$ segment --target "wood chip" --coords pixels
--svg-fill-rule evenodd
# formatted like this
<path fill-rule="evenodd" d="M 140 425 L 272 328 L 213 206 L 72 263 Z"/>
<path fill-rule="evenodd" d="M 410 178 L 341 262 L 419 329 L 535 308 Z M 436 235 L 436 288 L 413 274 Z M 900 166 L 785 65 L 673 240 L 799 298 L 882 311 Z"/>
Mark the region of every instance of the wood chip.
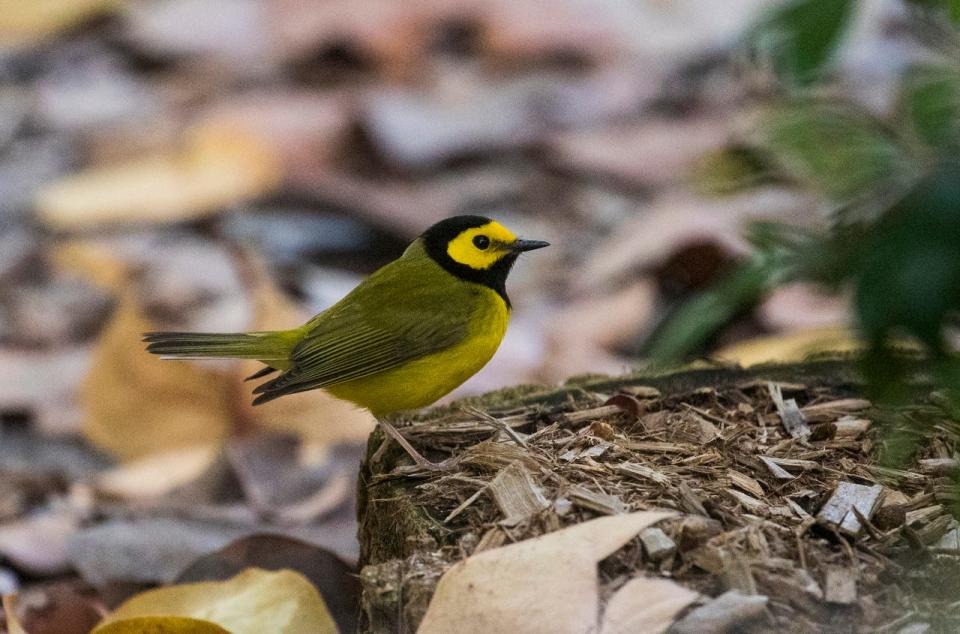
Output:
<path fill-rule="evenodd" d="M 768 511 L 768 505 L 764 502 L 735 489 L 728 488 L 728 489 L 723 490 L 741 504 L 744 508 L 752 513 L 759 514 L 766 514 Z"/>
<path fill-rule="evenodd" d="M 937 476 L 950 476 L 960 471 L 960 461 L 956 458 L 934 458 L 920 460 L 918 464 L 919 469 L 922 473 Z"/>
<path fill-rule="evenodd" d="M 793 438 L 806 438 L 810 436 L 811 431 L 806 419 L 797 404 L 795 399 L 790 399 L 784 400 L 782 393 L 782 388 L 778 385 L 772 382 L 768 384 L 768 390 L 783 424 L 788 434 Z"/>
<path fill-rule="evenodd" d="M 607 405 L 591 409 L 566 413 L 562 415 L 561 419 L 567 426 L 575 426 L 583 423 L 606 418 L 611 418 L 619 414 L 623 411 L 620 407 L 613 405 Z"/>
<path fill-rule="evenodd" d="M 477 545 L 473 553 L 478 553 L 486 550 L 490 550 L 502 546 L 507 540 L 507 535 L 501 528 L 491 528 L 484 533 Z"/>
<path fill-rule="evenodd" d="M 872 424 L 872 421 L 865 419 L 858 419 L 845 417 L 835 422 L 836 431 L 835 438 L 840 439 L 855 439 L 859 438 L 868 431 Z"/>
<path fill-rule="evenodd" d="M 855 603 L 857 599 L 856 572 L 853 568 L 838 566 L 830 566 L 826 568 L 824 583 L 824 597 L 827 602 L 847 605 Z"/>
<path fill-rule="evenodd" d="M 909 471 L 875 465 L 867 465 L 866 470 L 876 477 L 890 481 L 899 482 L 905 482 L 922 485 L 926 483 L 928 478 L 925 475 Z"/>
<path fill-rule="evenodd" d="M 946 512 L 942 505 L 937 504 L 914 510 L 907 512 L 905 516 L 905 523 L 909 526 L 920 523 L 926 523 Z"/>
<path fill-rule="evenodd" d="M 956 525 L 956 521 L 951 515 L 941 515 L 921 528 L 915 531 L 917 536 L 923 544 L 929 546 L 936 543 Z"/>
<path fill-rule="evenodd" d="M 760 498 L 764 496 L 764 491 L 758 481 L 747 475 L 729 468 L 727 475 L 734 486 L 739 488 L 756 497 Z"/>
<path fill-rule="evenodd" d="M 789 506 L 798 517 L 804 520 L 813 517 L 796 502 L 790 498 L 786 498 L 787 505 Z"/>
<path fill-rule="evenodd" d="M 779 479 L 790 480 L 796 477 L 784 469 L 771 458 L 766 456 L 759 456 L 759 458 L 768 468 L 775 477 Z"/>
<path fill-rule="evenodd" d="M 648 442 L 641 441 L 637 442 L 626 442 L 620 445 L 626 449 L 640 452 L 657 454 L 662 453 L 673 453 L 687 455 L 695 455 L 699 453 L 698 448 L 689 444 L 683 444 L 664 442 Z"/>
<path fill-rule="evenodd" d="M 934 544 L 934 548 L 948 550 L 960 551 L 960 528 L 953 528 L 947 532 Z"/>
<path fill-rule="evenodd" d="M 809 460 L 770 457 L 766 457 L 764 462 L 769 461 L 789 471 L 818 471 L 820 467 L 819 463 Z"/>
<path fill-rule="evenodd" d="M 691 488 L 681 480 L 677 488 L 679 492 L 681 505 L 687 512 L 701 515 L 705 517 L 709 517 L 701 500 Z"/>
<path fill-rule="evenodd" d="M 594 492 L 579 486 L 575 486 L 570 489 L 568 496 L 571 502 L 578 507 L 583 508 L 607 515 L 618 515 L 626 512 L 627 508 L 623 501 L 617 496 Z"/>
<path fill-rule="evenodd" d="M 697 634 L 741 631 L 743 625 L 761 617 L 765 614 L 768 598 L 760 595 L 746 595 L 734 590 L 725 593 L 705 605 L 693 610 L 673 625 L 670 629 L 671 634 Z"/>
<path fill-rule="evenodd" d="M 654 469 L 641 464 L 635 463 L 628 462 L 618 464 L 614 466 L 615 470 L 621 474 L 637 478 L 650 480 L 661 485 L 665 485 L 670 482 L 670 478 L 666 475 Z"/>
<path fill-rule="evenodd" d="M 538 486 L 534 482 L 532 477 L 525 467 L 519 462 L 514 462 L 499 471 L 488 487 L 497 505 L 505 517 L 501 523 L 506 526 L 514 526 L 548 507 L 549 503 Z"/>
<path fill-rule="evenodd" d="M 659 562 L 674 554 L 677 550 L 677 545 L 661 528 L 653 527 L 644 530 L 639 535 L 642 544 L 647 557 L 654 562 Z"/>
<path fill-rule="evenodd" d="M 884 489 L 881 485 L 866 486 L 849 482 L 840 482 L 831 497 L 821 509 L 817 515 L 818 519 L 836 526 L 841 531 L 854 536 L 858 535 L 863 528 L 852 508 L 856 507 L 865 518 L 871 519 Z"/>
<path fill-rule="evenodd" d="M 801 410 L 803 414 L 809 422 L 827 422 L 836 420 L 840 415 L 863 411 L 870 408 L 872 404 L 869 400 L 852 398 L 850 399 L 843 399 L 806 406 Z"/>

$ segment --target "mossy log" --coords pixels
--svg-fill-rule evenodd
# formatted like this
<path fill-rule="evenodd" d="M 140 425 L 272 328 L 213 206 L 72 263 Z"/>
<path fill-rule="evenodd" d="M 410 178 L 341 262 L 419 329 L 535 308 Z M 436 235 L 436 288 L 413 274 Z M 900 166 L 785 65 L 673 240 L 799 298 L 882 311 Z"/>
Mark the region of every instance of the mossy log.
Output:
<path fill-rule="evenodd" d="M 452 530 L 444 521 L 449 516 L 449 506 L 436 508 L 421 488 L 428 475 L 411 470 L 412 461 L 394 441 L 384 443 L 385 437 L 379 428 L 370 436 L 359 482 L 358 503 L 363 594 L 361 632 L 414 632 L 425 612 L 437 582 L 445 569 L 475 549 L 478 535 L 471 535 L 473 542 L 463 545 L 464 534 Z M 531 428 L 542 427 L 577 409 L 597 406 L 597 394 L 607 396 L 639 385 L 658 389 L 665 403 L 672 395 L 688 395 L 704 388 L 718 390 L 751 384 L 758 390 L 767 380 L 827 389 L 833 394 L 856 396 L 863 391 L 854 359 L 831 358 L 786 365 L 772 365 L 749 368 L 707 366 L 660 374 L 639 373 L 615 377 L 588 376 L 572 380 L 560 387 L 526 386 L 506 389 L 418 413 L 395 421 L 397 428 L 405 432 L 436 420 L 441 427 L 447 420 L 463 419 L 463 407 L 477 408 L 502 419 L 527 415 Z M 484 439 L 447 437 L 435 448 L 413 442 L 428 458 L 447 457 L 477 446 Z M 486 436 L 496 435 L 496 429 L 489 427 Z M 679 413 L 685 407 L 674 403 Z M 918 383 L 924 380 L 918 370 Z"/>

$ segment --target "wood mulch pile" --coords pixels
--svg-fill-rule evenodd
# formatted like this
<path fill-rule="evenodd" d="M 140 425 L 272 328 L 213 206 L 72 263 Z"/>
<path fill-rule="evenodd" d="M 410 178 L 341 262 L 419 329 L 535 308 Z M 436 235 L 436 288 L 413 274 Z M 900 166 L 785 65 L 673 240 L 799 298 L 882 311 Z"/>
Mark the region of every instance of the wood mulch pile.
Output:
<path fill-rule="evenodd" d="M 827 360 L 796 367 L 763 368 L 753 371 L 711 368 L 658 377 L 593 378 L 550 391 L 534 388 L 502 392 L 431 411 L 415 419 L 394 422 L 404 437 L 438 467 L 430 470 L 414 464 L 406 452 L 378 432 L 371 439 L 360 488 L 363 605 L 367 631 L 413 631 L 423 615 L 437 581 L 448 567 L 473 553 L 522 540 L 603 515 L 650 509 L 673 509 L 680 515 L 652 528 L 600 564 L 601 596 L 609 596 L 636 575 L 660 575 L 699 591 L 708 598 L 674 625 L 678 631 L 691 630 L 705 614 L 718 631 L 820 631 L 924 632 L 960 629 L 960 534 L 955 516 L 960 498 L 957 481 L 960 425 L 934 392 L 900 410 L 880 410 L 864 398 L 847 363 Z M 903 457 L 881 464 L 880 454 Z"/>

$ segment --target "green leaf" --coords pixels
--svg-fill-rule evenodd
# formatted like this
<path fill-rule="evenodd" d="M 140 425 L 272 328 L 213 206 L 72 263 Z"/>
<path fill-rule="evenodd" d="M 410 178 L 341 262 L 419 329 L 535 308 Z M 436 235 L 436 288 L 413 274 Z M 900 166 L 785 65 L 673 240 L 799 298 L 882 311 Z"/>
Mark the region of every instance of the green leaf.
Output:
<path fill-rule="evenodd" d="M 887 345 L 892 336 L 904 334 L 917 338 L 935 355 L 942 357 L 945 353 L 944 329 L 948 321 L 960 308 L 960 164 L 946 164 L 919 184 L 883 218 L 875 228 L 867 246 L 856 285 L 856 312 L 865 336 L 875 349 Z"/>
<path fill-rule="evenodd" d="M 855 2 L 851 0 L 793 0 L 775 10 L 748 35 L 748 40 L 761 54 L 771 60 L 774 70 L 782 80 L 799 85 L 808 84 L 820 78 L 833 58 L 850 22 Z"/>
<path fill-rule="evenodd" d="M 895 135 L 872 117 L 850 106 L 827 102 L 802 101 L 783 105 L 771 111 L 761 123 L 757 136 L 757 144 L 770 154 L 787 176 L 820 191 L 837 202 L 846 202 L 887 188 L 911 176 L 915 169 L 906 149 Z"/>
<path fill-rule="evenodd" d="M 936 148 L 946 149 L 960 147 L 960 66 L 923 66 L 911 69 L 906 76 L 904 82 L 904 103 L 905 115 L 921 141 Z"/>
<path fill-rule="evenodd" d="M 669 364 L 677 362 L 697 351 L 721 328 L 739 313 L 760 301 L 781 279 L 784 272 L 783 263 L 777 258 L 764 253 L 759 253 L 710 289 L 699 294 L 680 306 L 657 330 L 650 338 L 646 353 L 656 363 Z"/>
<path fill-rule="evenodd" d="M 955 23 L 960 24 L 960 0 L 909 0 L 913 4 L 928 9 L 943 11 L 950 20 Z"/>

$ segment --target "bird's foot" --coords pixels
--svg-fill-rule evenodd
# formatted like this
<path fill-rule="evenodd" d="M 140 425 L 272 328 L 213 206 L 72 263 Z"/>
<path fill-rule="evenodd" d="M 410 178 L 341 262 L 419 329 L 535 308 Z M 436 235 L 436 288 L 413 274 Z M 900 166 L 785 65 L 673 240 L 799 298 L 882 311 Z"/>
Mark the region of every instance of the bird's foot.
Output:
<path fill-rule="evenodd" d="M 378 423 L 387 435 L 398 443 L 404 450 L 414 461 L 419 468 L 430 471 L 443 471 L 448 470 L 452 467 L 445 461 L 441 463 L 434 463 L 427 459 L 414 448 L 409 442 L 392 424 L 383 419 L 378 418 Z"/>

